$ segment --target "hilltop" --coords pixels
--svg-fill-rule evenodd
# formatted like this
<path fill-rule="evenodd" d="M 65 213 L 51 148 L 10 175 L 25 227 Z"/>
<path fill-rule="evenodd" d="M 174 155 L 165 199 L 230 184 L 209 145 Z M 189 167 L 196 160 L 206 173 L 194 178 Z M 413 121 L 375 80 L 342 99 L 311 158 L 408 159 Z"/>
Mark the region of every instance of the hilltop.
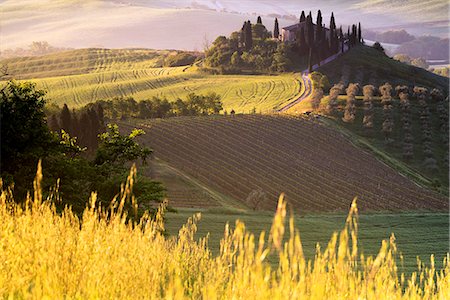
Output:
<path fill-rule="evenodd" d="M 370 154 L 354 146 L 337 131 L 304 118 L 275 115 L 237 115 L 233 117 L 215 116 L 217 117 L 178 118 L 147 120 L 130 125 L 122 124 L 124 131 L 135 126 L 143 129 L 147 132 L 142 141 L 154 148 L 156 157 L 178 170 L 199 181 L 208 187 L 248 207 L 253 204 L 246 203 L 251 193 L 261 191 L 267 197 L 257 209 L 271 210 L 275 208 L 277 199 L 281 192 L 285 192 L 295 211 L 346 211 L 355 195 L 359 198 L 359 207 L 364 210 L 391 211 L 419 209 L 448 209 L 448 203 L 445 197 L 421 188 L 410 180 L 376 159 Z"/>
<path fill-rule="evenodd" d="M 318 71 L 326 75 L 329 79 L 331 83 L 342 83 L 346 86 L 350 83 L 358 83 L 362 85 L 370 84 L 378 86 L 388 82 L 392 85 L 404 85 L 408 86 L 415 85 L 423 86 L 429 88 L 439 88 L 448 94 L 449 78 L 440 76 L 420 68 L 402 63 L 387 56 L 381 52 L 369 46 L 360 45 L 351 49 L 326 65 L 319 67 Z"/>

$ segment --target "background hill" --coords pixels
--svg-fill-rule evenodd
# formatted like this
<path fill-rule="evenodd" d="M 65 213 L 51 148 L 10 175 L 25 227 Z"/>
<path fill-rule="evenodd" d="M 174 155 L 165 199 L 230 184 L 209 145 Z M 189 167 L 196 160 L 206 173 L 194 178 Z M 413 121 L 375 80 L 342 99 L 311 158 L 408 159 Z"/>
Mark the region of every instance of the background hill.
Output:
<path fill-rule="evenodd" d="M 143 141 L 154 148 L 157 157 L 171 166 L 198 180 L 207 186 L 247 206 L 252 207 L 246 200 L 251 192 L 260 190 L 267 195 L 267 199 L 262 202 L 259 208 L 271 210 L 275 208 L 277 199 L 281 192 L 285 192 L 289 200 L 296 212 L 315 211 L 346 211 L 355 195 L 359 197 L 359 208 L 366 210 L 448 209 L 448 201 L 443 197 L 421 188 L 369 154 L 354 146 L 337 131 L 330 129 L 315 122 L 296 117 L 261 115 L 240 115 L 233 117 L 208 117 L 159 119 L 136 124 L 148 132 Z M 121 125 L 125 131 L 136 125 Z"/>
<path fill-rule="evenodd" d="M 164 67 L 169 59 L 180 53 L 187 53 L 176 51 L 159 51 L 144 49 L 125 49 L 121 50 L 99 49 L 82 49 L 35 57 L 13 58 L 0 61 L 0 65 L 7 65 L 9 76 L 18 79 L 32 79 L 39 87 L 48 91 L 47 98 L 49 102 L 61 106 L 65 103 L 74 108 L 102 99 L 109 99 L 115 97 L 132 97 L 138 100 L 149 99 L 154 96 L 174 101 L 179 98 L 183 99 L 190 93 L 204 94 L 210 92 L 215 92 L 221 96 L 225 111 L 233 109 L 237 112 L 249 112 L 256 108 L 258 112 L 270 112 L 295 98 L 301 91 L 303 85 L 301 77 L 293 74 L 285 74 L 276 76 L 242 75 L 217 76 L 203 72 L 194 64 L 177 67 Z"/>

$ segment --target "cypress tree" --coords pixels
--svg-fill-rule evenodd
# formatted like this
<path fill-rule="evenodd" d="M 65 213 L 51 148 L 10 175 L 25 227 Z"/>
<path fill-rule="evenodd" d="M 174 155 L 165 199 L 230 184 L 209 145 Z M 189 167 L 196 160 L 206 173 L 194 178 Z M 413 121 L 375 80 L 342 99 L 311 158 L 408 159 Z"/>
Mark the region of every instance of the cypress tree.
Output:
<path fill-rule="evenodd" d="M 330 23 L 330 30 L 336 30 L 336 27 L 334 14 L 333 11 L 331 16 Z"/>
<path fill-rule="evenodd" d="M 306 18 L 305 13 L 303 10 L 300 17 L 300 23 L 304 22 L 305 20 L 306 22 Z"/>
<path fill-rule="evenodd" d="M 344 37 L 343 33 L 342 26 L 340 26 L 339 33 L 339 38 L 341 45 L 341 52 L 344 52 Z"/>
<path fill-rule="evenodd" d="M 262 26 L 262 20 L 260 16 L 258 16 L 257 20 L 257 24 L 261 24 Z"/>
<path fill-rule="evenodd" d="M 361 43 L 362 41 L 362 35 L 361 28 L 361 24 L 359 21 L 358 28 L 358 42 Z"/>
<path fill-rule="evenodd" d="M 299 44 L 299 51 L 301 56 L 305 55 L 307 52 L 307 45 L 305 33 L 304 27 L 302 27 L 300 31 Z"/>
<path fill-rule="evenodd" d="M 307 40 L 309 47 L 312 47 L 314 43 L 314 27 L 312 21 L 311 13 L 309 14 L 307 18 L 306 30 Z"/>
<path fill-rule="evenodd" d="M 316 42 L 321 41 L 322 39 L 322 15 L 320 10 L 319 10 L 317 15 L 316 26 L 316 32 L 315 36 Z"/>
<path fill-rule="evenodd" d="M 59 132 L 60 128 L 57 116 L 55 115 L 57 114 L 52 114 L 48 119 L 47 124 L 50 130 L 52 131 Z"/>
<path fill-rule="evenodd" d="M 61 129 L 63 129 L 67 132 L 71 132 L 72 130 L 72 117 L 69 109 L 67 105 L 68 104 L 64 104 L 60 114 L 60 122 L 59 122 Z"/>
<path fill-rule="evenodd" d="M 245 47 L 246 35 L 246 28 L 247 22 L 244 22 L 243 26 L 240 33 L 240 47 L 243 48 Z"/>
<path fill-rule="evenodd" d="M 280 34 L 279 29 L 279 25 L 278 20 L 279 19 L 275 18 L 275 22 L 274 26 L 273 37 L 277 39 L 278 39 Z"/>
<path fill-rule="evenodd" d="M 250 21 L 247 21 L 247 24 L 245 30 L 245 47 L 247 51 L 250 51 L 252 49 L 253 45 L 252 29 L 252 25 Z"/>

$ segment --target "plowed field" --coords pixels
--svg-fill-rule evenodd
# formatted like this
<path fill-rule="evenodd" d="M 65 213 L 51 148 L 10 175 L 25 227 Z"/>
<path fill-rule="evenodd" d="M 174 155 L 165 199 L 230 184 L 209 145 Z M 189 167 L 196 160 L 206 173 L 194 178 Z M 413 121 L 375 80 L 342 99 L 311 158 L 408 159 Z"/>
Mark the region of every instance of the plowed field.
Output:
<path fill-rule="evenodd" d="M 131 126 L 143 128 L 147 132 L 142 141 L 154 148 L 155 156 L 207 186 L 238 201 L 244 202 L 248 195 L 255 189 L 262 189 L 269 197 L 259 208 L 271 210 L 275 207 L 279 194 L 285 192 L 290 203 L 297 212 L 317 211 L 347 211 L 352 200 L 356 195 L 359 199 L 358 207 L 363 210 L 390 211 L 417 210 L 444 210 L 449 208 L 447 199 L 435 193 L 420 187 L 407 178 L 401 175 L 371 155 L 354 146 L 338 132 L 312 121 L 296 117 L 261 115 L 237 115 L 233 117 L 212 117 L 176 118 L 138 122 L 133 125 L 121 125 L 123 129 L 129 130 Z"/>

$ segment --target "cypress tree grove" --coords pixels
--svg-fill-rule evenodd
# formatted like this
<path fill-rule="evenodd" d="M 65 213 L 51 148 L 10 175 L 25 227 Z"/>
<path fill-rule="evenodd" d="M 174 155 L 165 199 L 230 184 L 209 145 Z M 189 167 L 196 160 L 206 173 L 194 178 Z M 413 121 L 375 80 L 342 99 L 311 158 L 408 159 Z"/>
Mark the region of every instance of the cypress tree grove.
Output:
<path fill-rule="evenodd" d="M 364 110 L 363 127 L 367 129 L 372 129 L 374 125 L 373 124 L 373 118 L 374 114 L 373 107 L 373 96 L 375 89 L 376 88 L 372 85 L 367 85 L 363 87 L 363 91 L 364 99 L 363 97 L 364 105 Z"/>
<path fill-rule="evenodd" d="M 273 34 L 273 38 L 278 39 L 279 39 L 280 32 L 279 29 L 279 25 L 278 20 L 279 19 L 275 18 L 274 29 Z"/>

